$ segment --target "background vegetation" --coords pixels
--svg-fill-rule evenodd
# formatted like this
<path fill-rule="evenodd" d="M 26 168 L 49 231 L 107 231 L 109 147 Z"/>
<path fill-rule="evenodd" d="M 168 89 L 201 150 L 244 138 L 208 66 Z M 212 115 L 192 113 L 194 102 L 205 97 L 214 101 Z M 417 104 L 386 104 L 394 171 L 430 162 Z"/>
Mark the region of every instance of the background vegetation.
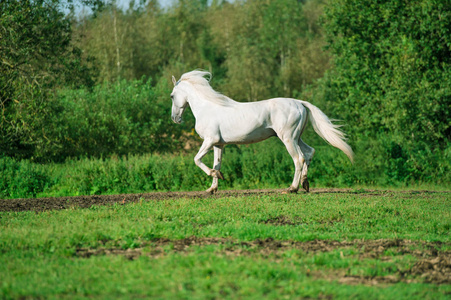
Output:
<path fill-rule="evenodd" d="M 128 9 L 119 9 L 116 2 L 43 0 L 8 0 L 0 2 L 0 143 L 1 197 L 35 196 L 44 193 L 106 193 L 160 189 L 201 189 L 209 179 L 184 174 L 198 174 L 191 157 L 200 141 L 192 130 L 194 121 L 190 112 L 182 126 L 170 123 L 169 78 L 197 68 L 207 69 L 213 73 L 213 87 L 238 101 L 251 101 L 278 96 L 302 98 L 320 107 L 331 117 L 341 120 L 357 155 L 356 164 L 352 167 L 337 150 L 329 147 L 310 131 L 304 139 L 318 150 L 310 170 L 312 180 L 321 185 L 348 186 L 358 184 L 401 185 L 426 183 L 447 186 L 451 181 L 450 113 L 451 95 L 451 1 L 422 0 L 413 2 L 397 0 L 385 1 L 258 0 L 234 1 L 179 0 L 164 8 L 156 1 L 132 2 Z M 271 140 L 268 144 L 227 148 L 223 172 L 228 175 L 227 187 L 264 187 L 288 184 L 292 173 L 291 163 L 281 144 Z M 87 181 L 100 176 L 104 182 L 88 184 L 69 183 L 68 177 Z M 74 5 L 83 4 L 90 12 L 77 10 Z M 110 175 L 110 168 L 119 170 L 116 177 Z"/>

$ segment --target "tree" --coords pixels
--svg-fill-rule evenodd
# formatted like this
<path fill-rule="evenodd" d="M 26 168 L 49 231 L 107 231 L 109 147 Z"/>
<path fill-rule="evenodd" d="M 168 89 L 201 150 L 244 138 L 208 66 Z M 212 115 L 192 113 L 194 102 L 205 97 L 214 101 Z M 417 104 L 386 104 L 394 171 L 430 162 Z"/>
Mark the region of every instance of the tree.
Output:
<path fill-rule="evenodd" d="M 51 142 L 46 139 L 44 126 L 50 95 L 57 87 L 70 84 L 92 86 L 94 71 L 83 57 L 81 50 L 71 45 L 71 22 L 60 10 L 60 0 L 5 0 L 0 3 L 0 108 L 1 112 L 0 129 L 0 151 L 5 155 L 30 156 L 34 149 L 42 147 Z"/>
<path fill-rule="evenodd" d="M 305 3 L 293 0 L 270 1 L 252 0 L 225 6 L 213 10 L 210 25 L 217 45 L 222 45 L 225 53 L 225 60 L 223 64 L 227 69 L 224 87 L 225 91 L 234 98 L 247 101 L 253 101 L 265 98 L 281 96 L 293 97 L 296 91 L 301 91 L 304 87 L 323 75 L 324 71 L 328 68 L 328 54 L 320 48 L 324 45 L 322 32 L 318 26 L 318 18 L 323 5 L 320 1 L 309 1 Z"/>
<path fill-rule="evenodd" d="M 369 140 L 378 141 L 381 145 L 378 149 L 383 152 L 381 165 L 385 163 L 387 170 L 398 169 L 400 178 L 409 176 L 413 178 L 421 176 L 423 169 L 432 163 L 428 159 L 427 153 L 434 153 L 449 146 L 451 134 L 451 66 L 451 0 L 439 1 L 431 0 L 409 1 L 398 0 L 384 1 L 368 0 L 360 1 L 340 0 L 331 2 L 327 7 L 325 19 L 325 26 L 330 47 L 333 54 L 335 67 L 323 81 L 325 100 L 331 110 L 348 124 L 350 136 L 356 140 L 367 141 L 365 146 L 368 150 Z"/>

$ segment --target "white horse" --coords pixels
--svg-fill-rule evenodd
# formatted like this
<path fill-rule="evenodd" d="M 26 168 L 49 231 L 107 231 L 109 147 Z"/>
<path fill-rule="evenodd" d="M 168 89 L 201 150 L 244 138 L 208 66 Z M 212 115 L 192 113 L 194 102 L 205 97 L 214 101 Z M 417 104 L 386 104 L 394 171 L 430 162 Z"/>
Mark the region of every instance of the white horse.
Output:
<path fill-rule="evenodd" d="M 283 143 L 294 161 L 295 173 L 293 181 L 288 190 L 290 192 L 297 192 L 300 184 L 308 192 L 310 187 L 307 178 L 308 168 L 315 151 L 300 138 L 307 124 L 308 115 L 316 133 L 333 146 L 343 151 L 352 162 L 354 154 L 350 146 L 345 142 L 344 133 L 337 129 L 339 125 L 334 125 L 320 109 L 308 102 L 289 98 L 277 98 L 255 102 L 239 103 L 213 90 L 205 76 L 212 77 L 209 72 L 195 70 L 182 75 L 178 82 L 172 75 L 174 87 L 171 94 L 172 102 L 172 120 L 176 123 L 181 123 L 185 107 L 190 106 L 196 120 L 195 130 L 204 141 L 194 160 L 197 166 L 201 168 L 206 174 L 213 177 L 213 182 L 207 192 L 212 193 L 216 192 L 218 188 L 218 178 L 223 179 L 223 175 L 220 171 L 223 147 L 227 144 L 246 144 L 258 142 L 276 135 Z M 212 170 L 203 163 L 202 159 L 212 147 L 214 151 L 214 165 Z"/>

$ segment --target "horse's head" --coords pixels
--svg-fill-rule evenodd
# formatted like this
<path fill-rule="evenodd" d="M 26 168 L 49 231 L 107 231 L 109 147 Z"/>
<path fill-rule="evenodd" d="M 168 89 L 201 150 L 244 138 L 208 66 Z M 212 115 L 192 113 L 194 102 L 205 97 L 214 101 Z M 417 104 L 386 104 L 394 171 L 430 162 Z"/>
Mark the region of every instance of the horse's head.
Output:
<path fill-rule="evenodd" d="M 188 95 L 186 91 L 180 86 L 180 82 L 181 81 L 177 82 L 174 76 L 172 76 L 172 79 L 174 86 L 173 90 L 171 94 L 172 104 L 172 113 L 171 117 L 174 122 L 178 124 L 180 124 L 182 120 L 182 116 L 188 104 Z"/>

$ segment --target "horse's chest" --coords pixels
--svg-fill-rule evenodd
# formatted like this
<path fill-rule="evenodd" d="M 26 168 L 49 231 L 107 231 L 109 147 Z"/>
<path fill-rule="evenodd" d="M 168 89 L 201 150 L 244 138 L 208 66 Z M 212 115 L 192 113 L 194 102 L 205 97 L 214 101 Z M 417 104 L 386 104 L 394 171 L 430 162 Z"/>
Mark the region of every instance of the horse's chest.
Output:
<path fill-rule="evenodd" d="M 203 139 L 208 135 L 208 123 L 204 122 L 202 122 L 196 121 L 195 130 L 198 135 Z"/>

